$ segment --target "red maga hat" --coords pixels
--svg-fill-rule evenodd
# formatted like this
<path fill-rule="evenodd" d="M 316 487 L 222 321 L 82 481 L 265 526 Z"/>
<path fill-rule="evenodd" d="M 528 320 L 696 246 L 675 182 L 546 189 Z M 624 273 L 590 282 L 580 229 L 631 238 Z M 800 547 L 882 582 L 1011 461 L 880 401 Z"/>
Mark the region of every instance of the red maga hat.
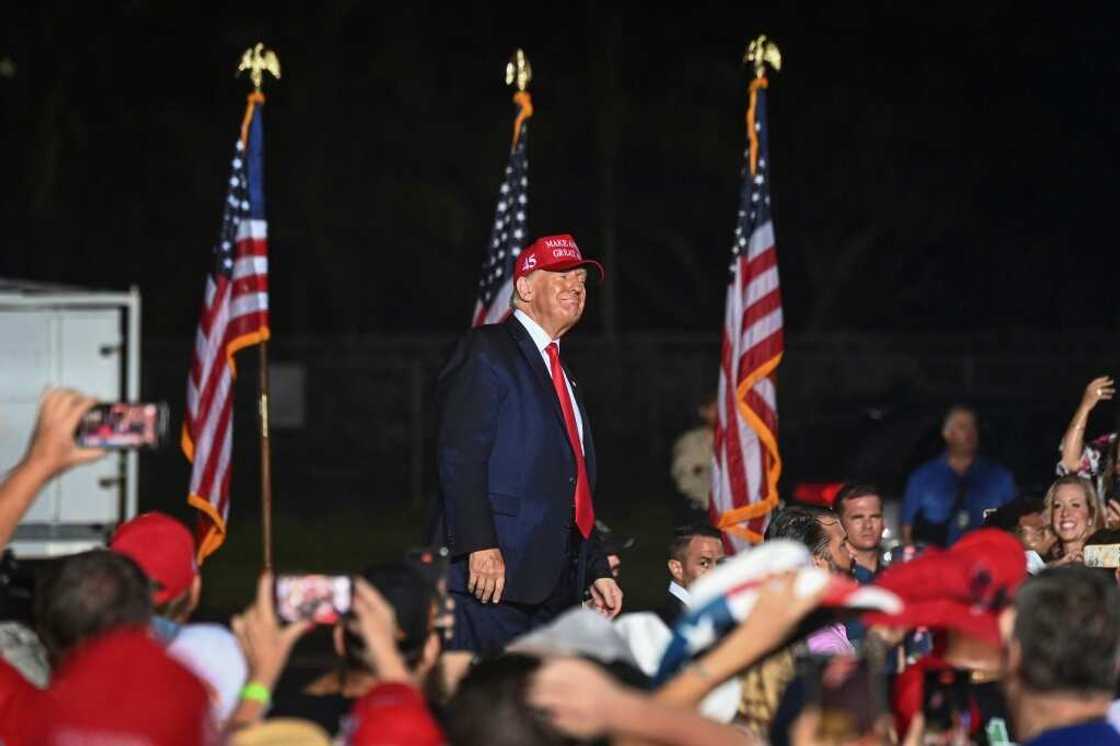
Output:
<path fill-rule="evenodd" d="M 165 746 L 188 746 L 213 742 L 208 693 L 204 684 L 181 664 L 173 660 L 145 627 L 122 627 L 80 644 L 52 675 L 51 684 L 30 717 L 37 718 L 41 737 L 36 743 L 83 743 L 158 744 Z"/>
<path fill-rule="evenodd" d="M 876 586 L 892 591 L 903 600 L 905 607 L 899 614 L 870 613 L 864 616 L 864 622 L 911 628 L 921 626 L 936 629 L 953 629 L 996 646 L 1000 644 L 998 617 L 1001 610 L 1012 602 L 1016 592 L 1026 576 L 1025 553 L 1019 540 L 1011 534 L 995 529 L 984 529 L 968 533 L 948 550 L 929 549 L 921 556 L 909 562 L 887 568 L 873 581 Z"/>
<path fill-rule="evenodd" d="M 570 234 L 557 235 L 540 237 L 523 250 L 516 261 L 514 271 L 514 280 L 526 276 L 535 270 L 566 271 L 580 267 L 592 266 L 599 272 L 600 282 L 605 276 L 605 270 L 599 262 L 589 259 L 584 259 L 579 248 Z"/>
<path fill-rule="evenodd" d="M 176 598 L 189 589 L 198 571 L 195 555 L 195 545 L 191 533 L 181 522 L 163 513 L 149 512 L 140 515 L 120 525 L 110 540 L 109 547 L 112 551 L 127 556 L 136 562 L 148 578 L 160 585 L 154 596 L 155 605 L 159 605 Z"/>

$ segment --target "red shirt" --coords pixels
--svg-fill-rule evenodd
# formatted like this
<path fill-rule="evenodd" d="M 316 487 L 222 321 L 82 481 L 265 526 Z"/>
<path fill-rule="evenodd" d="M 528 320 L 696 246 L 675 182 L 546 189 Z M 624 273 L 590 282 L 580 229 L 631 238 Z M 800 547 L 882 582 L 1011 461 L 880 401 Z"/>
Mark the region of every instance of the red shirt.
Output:
<path fill-rule="evenodd" d="M 402 683 L 386 683 L 375 686 L 357 702 L 351 715 L 354 729 L 349 741 L 352 746 L 441 746 L 446 743 L 443 733 L 433 718 L 420 692 L 413 686 Z"/>

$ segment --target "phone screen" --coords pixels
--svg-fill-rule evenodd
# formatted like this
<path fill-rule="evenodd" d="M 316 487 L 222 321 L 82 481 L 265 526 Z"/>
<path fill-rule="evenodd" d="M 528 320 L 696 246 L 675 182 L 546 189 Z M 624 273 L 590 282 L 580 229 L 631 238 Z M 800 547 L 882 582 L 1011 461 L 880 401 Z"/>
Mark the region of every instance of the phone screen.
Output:
<path fill-rule="evenodd" d="M 349 576 L 338 575 L 306 574 L 298 575 L 278 575 L 275 580 L 275 606 L 277 615 L 283 622 L 310 621 L 316 624 L 333 624 L 350 611 L 351 606 L 352 582 Z"/>
<path fill-rule="evenodd" d="M 164 440 L 167 430 L 168 409 L 165 403 L 118 403 L 101 403 L 93 407 L 81 420 L 75 433 L 75 438 L 79 446 L 93 448 L 120 449 L 158 448 Z"/>

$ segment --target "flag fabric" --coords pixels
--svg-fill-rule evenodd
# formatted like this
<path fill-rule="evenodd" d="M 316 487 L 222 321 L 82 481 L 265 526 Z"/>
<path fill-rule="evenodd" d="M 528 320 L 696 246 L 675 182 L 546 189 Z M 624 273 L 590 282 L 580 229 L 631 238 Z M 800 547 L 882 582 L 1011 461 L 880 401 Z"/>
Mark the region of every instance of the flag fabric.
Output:
<path fill-rule="evenodd" d="M 513 97 L 518 110 L 514 125 L 513 142 L 498 197 L 494 221 L 486 254 L 481 269 L 477 300 L 472 318 L 472 326 L 501 322 L 510 314 L 510 298 L 513 291 L 513 269 L 515 261 L 527 241 L 528 165 L 526 149 L 527 139 L 527 120 L 534 114 L 529 92 L 521 91 Z"/>
<path fill-rule="evenodd" d="M 697 580 L 689 589 L 690 607 L 676 623 L 670 640 L 664 649 L 654 681 L 658 684 L 666 682 L 684 665 L 704 652 L 750 617 L 767 583 L 778 574 L 794 573 L 792 589 L 794 596 L 802 598 L 819 594 L 818 606 L 833 609 L 865 609 L 887 614 L 899 614 L 905 605 L 895 592 L 873 585 L 861 585 L 849 577 L 831 573 L 813 566 L 809 550 L 803 544 L 787 539 L 777 539 L 729 559 Z"/>
<path fill-rule="evenodd" d="M 263 187 L 263 125 L 260 107 L 265 98 L 259 92 L 250 94 L 240 137 L 236 144 L 218 239 L 212 250 L 213 264 L 206 279 L 203 305 L 197 329 L 187 387 L 187 403 L 182 436 L 182 449 L 192 465 L 188 503 L 200 511 L 196 536 L 200 561 L 218 548 L 224 540 L 230 504 L 229 493 L 233 429 L 233 386 L 236 374 L 233 356 L 238 350 L 269 339 L 267 232 Z"/>
<path fill-rule="evenodd" d="M 783 354 L 783 319 L 768 178 L 769 165 L 765 77 L 757 77 L 751 83 L 747 122 L 748 139 L 726 299 L 718 389 L 718 419 L 715 432 L 711 499 L 709 509 L 713 524 L 723 531 L 728 551 L 736 551 L 761 540 L 771 510 L 777 505 L 781 460 L 778 452 L 776 391 L 773 376 Z"/>

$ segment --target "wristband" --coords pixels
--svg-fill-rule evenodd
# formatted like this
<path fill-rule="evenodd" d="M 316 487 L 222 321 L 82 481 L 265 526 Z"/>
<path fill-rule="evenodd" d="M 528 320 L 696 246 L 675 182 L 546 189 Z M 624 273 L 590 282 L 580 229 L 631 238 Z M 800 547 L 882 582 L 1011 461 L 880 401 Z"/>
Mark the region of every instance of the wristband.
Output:
<path fill-rule="evenodd" d="M 270 691 L 264 684 L 256 681 L 248 681 L 241 690 L 239 695 L 240 699 L 259 703 L 263 705 L 269 704 L 271 696 Z"/>

